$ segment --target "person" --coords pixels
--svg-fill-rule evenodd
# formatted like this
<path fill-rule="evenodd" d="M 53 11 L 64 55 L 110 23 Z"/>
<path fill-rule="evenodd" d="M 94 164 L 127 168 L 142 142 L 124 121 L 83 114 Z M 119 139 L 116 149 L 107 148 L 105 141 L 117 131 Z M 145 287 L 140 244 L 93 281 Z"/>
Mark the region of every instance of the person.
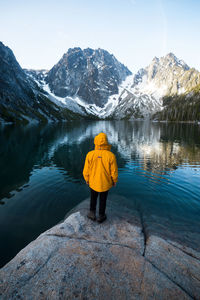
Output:
<path fill-rule="evenodd" d="M 97 220 L 100 223 L 104 221 L 107 217 L 105 213 L 106 207 L 106 203 L 109 189 L 113 186 L 116 186 L 118 179 L 118 169 L 115 155 L 110 151 L 111 147 L 112 146 L 108 144 L 107 135 L 101 132 L 94 138 L 95 150 L 90 151 L 86 156 L 83 172 L 83 176 L 86 182 L 89 186 L 91 195 L 90 202 L 90 210 L 86 217 L 96 221 L 96 208 L 97 201 L 98 195 L 100 196 L 99 209 L 99 216 Z"/>

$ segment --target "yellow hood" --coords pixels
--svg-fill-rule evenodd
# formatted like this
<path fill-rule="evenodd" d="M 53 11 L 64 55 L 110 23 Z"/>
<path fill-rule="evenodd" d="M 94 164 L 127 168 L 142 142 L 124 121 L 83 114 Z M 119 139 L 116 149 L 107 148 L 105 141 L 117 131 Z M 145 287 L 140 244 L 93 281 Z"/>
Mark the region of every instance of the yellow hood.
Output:
<path fill-rule="evenodd" d="M 95 150 L 109 150 L 111 149 L 111 145 L 108 144 L 107 135 L 104 133 L 100 133 L 94 138 Z"/>

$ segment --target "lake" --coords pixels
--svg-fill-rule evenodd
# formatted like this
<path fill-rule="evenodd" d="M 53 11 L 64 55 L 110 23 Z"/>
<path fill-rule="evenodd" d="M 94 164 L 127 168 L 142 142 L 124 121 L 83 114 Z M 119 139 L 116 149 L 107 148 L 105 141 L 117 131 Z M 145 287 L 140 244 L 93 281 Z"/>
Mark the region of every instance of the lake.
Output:
<path fill-rule="evenodd" d="M 124 204 L 138 210 L 147 224 L 154 226 L 156 233 L 165 234 L 171 239 L 176 238 L 180 242 L 200 251 L 200 126 L 192 124 L 178 124 L 156 123 L 140 121 L 83 121 L 54 124 L 18 126 L 8 125 L 0 127 L 0 256 L 1 267 L 13 257 L 26 245 L 44 231 L 61 221 L 72 208 L 89 196 L 89 190 L 82 176 L 85 157 L 88 151 L 94 148 L 93 139 L 100 132 L 107 133 L 109 142 L 112 146 L 112 151 L 116 156 L 119 169 L 119 180 L 117 186 L 110 190 L 110 194 L 123 196 Z"/>

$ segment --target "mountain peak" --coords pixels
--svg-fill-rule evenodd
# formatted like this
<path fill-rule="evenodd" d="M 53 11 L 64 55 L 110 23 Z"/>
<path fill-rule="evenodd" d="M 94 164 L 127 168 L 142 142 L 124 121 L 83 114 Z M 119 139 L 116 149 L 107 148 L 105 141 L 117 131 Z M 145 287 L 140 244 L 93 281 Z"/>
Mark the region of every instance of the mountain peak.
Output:
<path fill-rule="evenodd" d="M 159 60 L 159 58 L 155 56 L 152 61 L 158 62 Z"/>
<path fill-rule="evenodd" d="M 184 69 L 185 71 L 190 69 L 190 68 L 183 60 L 178 58 L 171 52 L 166 55 L 167 56 L 161 57 L 161 61 L 162 59 L 164 60 L 166 65 L 168 66 L 172 66 L 170 67 L 174 66 L 179 67 Z M 169 61 L 170 63 L 171 64 L 167 64 L 166 61 Z"/>
<path fill-rule="evenodd" d="M 69 48 L 67 52 L 65 53 L 78 52 L 83 50 L 79 47 L 75 47 L 73 48 Z"/>
<path fill-rule="evenodd" d="M 171 52 L 167 54 L 166 57 L 172 58 L 177 60 L 177 57 Z"/>
<path fill-rule="evenodd" d="M 139 70 L 137 74 L 134 77 L 133 83 L 133 87 L 137 87 L 140 85 L 147 94 L 153 94 L 157 93 L 158 96 L 161 97 L 165 95 L 170 95 L 181 94 L 195 86 L 199 81 L 200 74 L 197 70 L 192 69 L 182 60 L 178 58 L 171 52 L 164 56 L 159 58 L 155 57 L 149 65 L 144 69 Z"/>
<path fill-rule="evenodd" d="M 47 81 L 51 91 L 57 96 L 65 98 L 66 97 L 78 97 L 87 104 L 95 104 L 100 107 L 101 107 L 107 102 L 110 95 L 118 93 L 118 86 L 131 72 L 112 55 L 106 50 L 99 48 L 94 50 L 90 48 L 82 49 L 78 47 L 74 48 L 70 48 L 63 56 L 60 60 L 49 72 L 47 76 Z"/>

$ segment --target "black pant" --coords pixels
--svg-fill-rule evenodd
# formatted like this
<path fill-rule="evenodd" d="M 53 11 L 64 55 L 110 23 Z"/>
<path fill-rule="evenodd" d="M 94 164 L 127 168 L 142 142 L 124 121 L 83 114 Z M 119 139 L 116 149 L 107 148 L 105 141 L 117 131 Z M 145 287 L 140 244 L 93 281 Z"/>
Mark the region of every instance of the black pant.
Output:
<path fill-rule="evenodd" d="M 91 190 L 90 208 L 90 211 L 92 211 L 96 212 L 96 208 L 97 202 L 98 194 L 100 194 L 99 213 L 99 215 L 105 215 L 106 203 L 108 192 L 109 191 L 101 192 L 97 192 L 92 189 Z"/>

